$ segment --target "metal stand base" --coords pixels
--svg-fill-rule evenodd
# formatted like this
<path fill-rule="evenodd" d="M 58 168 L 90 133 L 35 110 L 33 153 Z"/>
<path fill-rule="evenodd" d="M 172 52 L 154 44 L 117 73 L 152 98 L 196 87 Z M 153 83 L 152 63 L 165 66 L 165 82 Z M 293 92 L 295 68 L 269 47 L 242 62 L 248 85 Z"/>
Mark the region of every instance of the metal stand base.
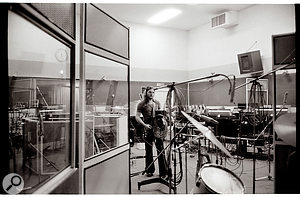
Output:
<path fill-rule="evenodd" d="M 159 177 L 160 178 L 155 178 L 146 180 L 139 182 L 138 183 L 138 190 L 140 190 L 141 186 L 144 185 L 155 183 L 160 183 L 166 185 L 168 187 L 169 187 L 169 183 L 168 180 L 163 179 Z M 174 192 L 174 187 L 172 186 L 171 185 L 171 190 L 172 188 Z"/>

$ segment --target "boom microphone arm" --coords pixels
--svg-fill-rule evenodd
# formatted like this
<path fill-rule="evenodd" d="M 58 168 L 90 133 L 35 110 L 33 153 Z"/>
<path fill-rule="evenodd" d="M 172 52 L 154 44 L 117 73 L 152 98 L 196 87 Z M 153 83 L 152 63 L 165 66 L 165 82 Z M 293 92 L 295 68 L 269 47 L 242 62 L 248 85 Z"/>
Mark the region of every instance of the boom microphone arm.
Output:
<path fill-rule="evenodd" d="M 235 84 L 236 80 L 235 82 L 235 76 L 233 76 L 233 83 L 231 91 L 231 95 L 230 102 L 232 103 L 234 99 L 235 91 Z"/>
<path fill-rule="evenodd" d="M 164 88 L 171 88 L 177 85 L 180 85 L 193 82 L 203 80 L 212 78 L 222 76 L 226 78 L 227 78 L 228 81 L 230 86 L 229 89 L 228 95 L 234 95 L 234 94 L 233 90 L 237 88 L 234 88 L 231 82 L 229 77 L 227 75 L 223 74 L 216 74 L 212 75 L 200 78 L 194 79 L 187 81 L 185 81 L 178 83 L 173 82 L 172 84 L 162 86 L 154 88 L 154 90 L 156 90 Z M 234 85 L 235 83 L 235 75 L 234 77 Z"/>

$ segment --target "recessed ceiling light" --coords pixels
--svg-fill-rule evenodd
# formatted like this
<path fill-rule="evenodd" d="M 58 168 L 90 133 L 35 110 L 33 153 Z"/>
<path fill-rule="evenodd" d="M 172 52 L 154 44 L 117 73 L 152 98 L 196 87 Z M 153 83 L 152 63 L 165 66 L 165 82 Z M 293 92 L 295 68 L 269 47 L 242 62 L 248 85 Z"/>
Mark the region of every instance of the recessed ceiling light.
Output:
<path fill-rule="evenodd" d="M 149 23 L 154 24 L 159 24 L 164 22 L 176 16 L 181 13 L 181 10 L 176 9 L 174 8 L 170 8 L 172 9 L 167 9 L 160 12 L 154 15 L 150 18 L 148 20 Z"/>

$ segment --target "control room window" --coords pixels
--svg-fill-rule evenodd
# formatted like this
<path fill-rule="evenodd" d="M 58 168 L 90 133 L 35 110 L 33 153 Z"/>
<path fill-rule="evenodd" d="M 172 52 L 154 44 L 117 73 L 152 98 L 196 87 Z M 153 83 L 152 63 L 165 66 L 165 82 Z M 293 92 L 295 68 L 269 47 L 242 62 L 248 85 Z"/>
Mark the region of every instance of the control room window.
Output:
<path fill-rule="evenodd" d="M 21 175 L 25 184 L 22 193 L 31 193 L 52 177 L 70 165 L 71 161 L 70 136 L 70 103 L 71 93 L 70 88 L 71 84 L 70 79 L 70 48 L 33 24 L 22 17 L 12 12 L 9 12 L 8 19 L 8 43 L 9 99 L 8 111 L 9 117 L 10 162 L 10 171 Z"/>

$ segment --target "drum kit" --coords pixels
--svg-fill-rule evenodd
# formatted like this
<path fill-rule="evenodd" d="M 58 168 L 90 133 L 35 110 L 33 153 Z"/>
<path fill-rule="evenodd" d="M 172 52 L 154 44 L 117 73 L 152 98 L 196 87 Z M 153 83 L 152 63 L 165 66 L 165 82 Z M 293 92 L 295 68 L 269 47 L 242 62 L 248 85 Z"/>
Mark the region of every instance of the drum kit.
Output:
<path fill-rule="evenodd" d="M 193 194 L 204 194 L 208 193 L 221 194 L 244 194 L 246 188 L 240 178 L 228 169 L 222 166 L 208 162 L 204 164 L 200 164 L 200 169 L 196 175 L 196 187 L 193 188 L 191 192 Z M 274 124 L 274 129 L 279 138 L 286 144 L 291 146 L 296 147 L 296 113 L 287 113 L 278 117 Z M 220 142 L 214 135 L 212 131 L 208 128 L 204 126 L 199 122 L 185 112 L 181 111 L 181 112 L 201 133 L 209 140 L 229 157 L 233 157 L 224 146 Z M 192 139 L 185 143 L 191 142 L 196 139 Z"/>
<path fill-rule="evenodd" d="M 221 194 L 244 194 L 245 188 L 243 183 L 240 178 L 228 169 L 224 167 L 217 164 L 209 163 L 205 163 L 204 165 L 200 164 L 200 169 L 198 173 L 197 171 L 196 178 L 196 187 L 193 188 L 191 192 L 193 194 L 204 194 L 208 193 Z M 203 125 L 185 112 L 181 111 L 181 112 L 200 132 L 209 140 L 229 157 L 234 157 L 230 153 L 215 136 L 211 130 Z M 191 139 L 190 142 L 194 140 L 195 139 Z"/>

